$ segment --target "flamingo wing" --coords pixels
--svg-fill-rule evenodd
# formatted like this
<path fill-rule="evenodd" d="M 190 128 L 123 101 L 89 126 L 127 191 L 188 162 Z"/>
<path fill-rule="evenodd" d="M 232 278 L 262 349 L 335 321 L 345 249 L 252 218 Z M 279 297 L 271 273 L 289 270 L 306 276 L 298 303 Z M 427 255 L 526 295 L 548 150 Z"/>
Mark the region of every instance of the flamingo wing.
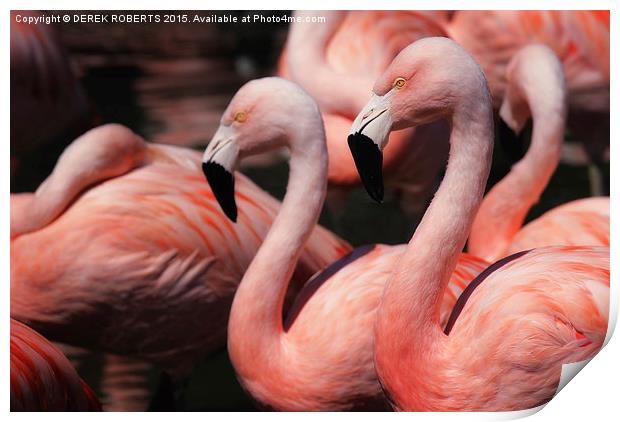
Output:
<path fill-rule="evenodd" d="M 490 410 L 524 409 L 536 406 L 550 400 L 556 391 L 560 376 L 562 364 L 580 361 L 591 357 L 601 349 L 606 334 L 609 308 L 609 249 L 605 247 L 548 247 L 533 250 L 523 254 L 490 274 L 471 294 L 448 337 L 448 346 L 445 358 L 446 366 L 440 370 L 446 396 L 464 409 L 484 408 Z M 460 387 L 468 385 L 467 392 Z"/>

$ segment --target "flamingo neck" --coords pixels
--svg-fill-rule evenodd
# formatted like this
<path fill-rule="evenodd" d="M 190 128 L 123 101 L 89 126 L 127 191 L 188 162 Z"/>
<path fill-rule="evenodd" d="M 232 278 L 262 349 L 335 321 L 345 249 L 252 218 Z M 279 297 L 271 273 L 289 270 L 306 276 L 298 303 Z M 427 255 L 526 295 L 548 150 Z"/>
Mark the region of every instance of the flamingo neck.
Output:
<path fill-rule="evenodd" d="M 492 188 L 485 197 L 472 227 L 469 243 L 469 252 L 482 258 L 492 261 L 505 256 L 515 236 L 522 226 L 530 208 L 537 203 L 559 163 L 565 127 L 565 109 L 560 103 L 555 107 L 545 107 L 536 100 L 534 94 L 526 93 L 526 100 L 531 110 L 533 125 L 531 145 L 526 154 L 499 183 Z"/>
<path fill-rule="evenodd" d="M 90 186 L 121 175 L 145 163 L 145 157 L 148 147 L 144 141 L 127 129 L 117 125 L 106 125 L 86 133 L 72 143 L 61 155 L 52 173 L 38 188 L 35 193 L 11 195 L 11 240 L 21 235 L 39 230 L 49 224 L 62 214 L 81 192 Z"/>
<path fill-rule="evenodd" d="M 422 402 L 428 388 L 424 383 L 442 366 L 437 366 L 441 359 L 441 350 L 447 337 L 443 334 L 439 319 L 440 304 L 445 290 L 468 235 L 473 220 L 483 195 L 492 157 L 493 126 L 490 95 L 485 89 L 483 98 L 478 97 L 476 102 L 455 110 L 451 120 L 450 157 L 444 179 L 432 202 L 408 245 L 407 249 L 385 288 L 375 327 L 375 363 L 381 381 L 396 407 L 417 397 Z"/>
<path fill-rule="evenodd" d="M 95 182 L 90 178 L 60 178 L 55 171 L 45 182 L 44 180 L 35 193 L 11 194 L 11 236 L 12 240 L 22 235 L 36 231 L 41 229 L 53 221 L 64 212 L 69 205 L 86 187 Z"/>
<path fill-rule="evenodd" d="M 319 116 L 315 124 L 305 128 L 299 127 L 297 135 L 288 142 L 291 152 L 289 182 L 280 210 L 261 247 L 245 273 L 233 301 L 228 329 L 228 350 L 236 370 L 242 380 L 254 380 L 269 367 L 273 370 L 280 369 L 281 348 L 283 333 L 283 306 L 285 295 L 303 247 L 310 236 L 320 214 L 326 193 L 328 159 L 323 128 Z"/>
<path fill-rule="evenodd" d="M 322 112 L 342 115 L 352 120 L 366 103 L 368 91 L 359 87 L 372 87 L 372 80 L 338 72 L 327 62 L 327 49 L 334 36 L 340 28 L 347 15 L 345 11 L 326 11 L 319 14 L 326 17 L 326 23 L 314 24 L 304 22 L 291 25 L 289 33 L 287 53 L 288 57 L 288 67 L 293 79 L 315 98 L 320 107 Z M 296 17 L 303 18 L 317 16 L 317 12 L 305 12 L 301 11 L 296 13 Z"/>

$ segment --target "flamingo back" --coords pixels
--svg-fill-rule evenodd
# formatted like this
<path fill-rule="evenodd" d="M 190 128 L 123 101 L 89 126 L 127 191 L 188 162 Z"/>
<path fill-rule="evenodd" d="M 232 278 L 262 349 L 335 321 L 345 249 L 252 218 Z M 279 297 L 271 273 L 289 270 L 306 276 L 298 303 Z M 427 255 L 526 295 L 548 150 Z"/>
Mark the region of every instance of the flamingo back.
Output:
<path fill-rule="evenodd" d="M 167 146 L 151 146 L 149 153 L 152 163 L 97 185 L 81 194 L 61 216 L 40 230 L 13 238 L 11 246 L 12 315 L 42 329 L 57 341 L 76 343 L 75 333 L 79 331 L 81 346 L 144 359 L 174 371 L 186 372 L 201 357 L 224 344 L 229 309 L 237 286 L 268 230 L 278 209 L 278 202 L 242 175 L 237 175 L 236 195 L 239 206 L 238 224 L 232 224 L 221 211 L 200 169 L 201 156 L 198 152 Z M 305 248 L 295 275 L 295 282 L 300 285 L 316 272 L 349 251 L 350 245 L 318 227 Z M 158 335 L 151 334 L 152 326 L 157 326 Z"/>
<path fill-rule="evenodd" d="M 373 360 L 374 337 L 373 328 L 376 313 L 386 281 L 407 246 L 370 245 L 356 248 L 349 254 L 315 275 L 304 287 L 297 297 L 286 317 L 284 327 L 286 334 L 283 340 L 288 361 L 283 371 L 277 370 L 258 382 L 247 383 L 245 387 L 250 389 L 253 397 L 278 409 L 299 410 L 307 409 L 322 410 L 377 409 L 387 405 L 376 376 Z M 441 321 L 445 323 L 458 297 L 467 284 L 487 266 L 486 262 L 470 255 L 462 254 L 441 305 Z M 348 397 L 344 403 L 334 402 L 334 397 Z"/>
<path fill-rule="evenodd" d="M 458 11 L 448 27 L 451 36 L 471 53 L 481 65 L 487 78 L 496 106 L 501 102 L 506 86 L 506 67 L 515 53 L 527 44 L 536 43 L 544 43 L 552 49 L 562 61 L 569 89 L 569 96 L 571 103 L 580 102 L 584 93 L 596 103 L 595 107 L 608 110 L 609 63 L 609 16 L 604 13 L 593 11 Z"/>
<path fill-rule="evenodd" d="M 493 272 L 473 291 L 449 335 L 442 357 L 445 364 L 429 383 L 429 390 L 441 385 L 441 396 L 432 394 L 426 398 L 425 408 L 473 410 L 517 410 L 531 408 L 546 402 L 554 395 L 559 382 L 562 364 L 581 361 L 595 355 L 601 348 L 606 334 L 609 309 L 609 249 L 605 247 L 571 247 L 541 247 L 528 252 Z"/>
<path fill-rule="evenodd" d="M 573 245 L 610 246 L 610 228 L 609 197 L 600 198 L 589 198 L 573 201 L 554 208 L 523 227 L 516 235 L 511 243 L 509 251 L 514 252 L 544 246 L 561 245 Z"/>
<path fill-rule="evenodd" d="M 408 11 L 350 11 L 330 42 L 327 49 L 327 62 L 344 75 L 351 72 L 364 75 L 371 84 L 387 67 L 398 53 L 415 40 L 429 36 L 444 36 L 445 32 L 439 24 L 422 12 Z M 365 88 L 370 91 L 371 86 Z"/>

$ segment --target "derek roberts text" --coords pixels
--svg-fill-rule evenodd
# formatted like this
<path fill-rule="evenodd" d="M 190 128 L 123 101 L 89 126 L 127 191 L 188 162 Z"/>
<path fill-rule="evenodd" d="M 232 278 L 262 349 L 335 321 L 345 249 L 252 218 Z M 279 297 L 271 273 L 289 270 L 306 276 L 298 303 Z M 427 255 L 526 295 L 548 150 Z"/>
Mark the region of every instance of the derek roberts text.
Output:
<path fill-rule="evenodd" d="M 162 17 L 158 14 L 72 14 L 72 22 L 77 23 L 157 23 L 163 21 Z"/>

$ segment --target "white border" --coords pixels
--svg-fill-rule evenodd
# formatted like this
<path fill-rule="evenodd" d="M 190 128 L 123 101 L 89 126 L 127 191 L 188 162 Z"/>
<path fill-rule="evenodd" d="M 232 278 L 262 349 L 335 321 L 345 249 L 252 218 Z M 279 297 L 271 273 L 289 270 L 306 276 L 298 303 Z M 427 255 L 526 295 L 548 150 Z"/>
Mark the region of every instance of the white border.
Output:
<path fill-rule="evenodd" d="M 618 69 L 617 30 L 619 21 L 617 13 L 618 8 L 613 1 L 596 0 L 584 1 L 571 0 L 521 1 L 507 0 L 488 2 L 479 0 L 457 1 L 444 0 L 418 1 L 320 0 L 311 3 L 296 1 L 285 2 L 269 0 L 257 3 L 247 0 L 214 3 L 202 1 L 177 0 L 173 2 L 155 1 L 144 2 L 121 0 L 93 1 L 60 0 L 53 3 L 41 0 L 21 2 L 11 0 L 3 2 L 4 19 L 8 19 L 10 9 L 65 10 L 86 10 L 107 9 L 132 10 L 147 7 L 154 10 L 181 9 L 202 9 L 225 10 L 232 6 L 236 9 L 250 10 L 263 9 L 480 9 L 611 9 L 611 47 L 612 75 Z M 618 385 L 620 342 L 613 337 L 608 345 L 544 409 L 529 418 L 536 421 L 557 420 L 610 420 L 618 415 Z M 1 296 L 6 310 L 5 323 L 1 325 L 1 335 L 4 340 L 1 354 L 3 382 L 0 386 L 0 398 L 4 409 L 9 410 L 8 354 L 9 274 L 9 133 L 9 40 L 9 26 L 5 20 L 1 28 L 3 65 L 1 71 L 5 95 L 2 101 L 3 163 L 1 181 L 3 202 L 0 210 L 2 214 L 0 238 L 4 239 L 1 245 L 0 258 L 4 272 L 5 290 Z M 414 418 L 418 420 L 470 420 L 515 418 L 516 414 L 452 414 L 446 413 L 420 414 L 355 414 L 296 414 L 294 419 L 303 420 L 322 418 L 329 420 L 352 417 L 370 421 L 378 418 Z M 619 208 L 617 187 L 619 171 L 611 166 L 612 262 L 618 257 L 616 244 L 618 240 L 617 217 Z M 211 413 L 207 415 L 195 413 L 184 413 L 179 418 L 218 420 L 242 415 L 227 413 Z M 611 314 L 617 316 L 618 304 L 618 272 L 612 263 L 612 295 Z M 163 420 L 169 416 L 161 414 L 115 414 L 119 418 L 145 418 Z M 618 90 L 615 81 L 611 86 L 611 113 L 615 118 L 618 110 Z M 259 413 L 249 417 L 262 421 L 284 418 L 290 421 L 291 415 Z M 59 414 L 50 414 L 43 416 L 48 420 L 56 421 L 83 418 L 85 415 Z M 618 124 L 611 118 L 611 134 L 612 144 L 618 141 Z M 612 145 L 610 153 L 614 164 L 619 160 L 616 146 Z M 10 414 L 11 419 L 24 419 L 37 416 L 25 414 Z M 92 418 L 108 418 L 110 414 L 95 414 Z"/>

